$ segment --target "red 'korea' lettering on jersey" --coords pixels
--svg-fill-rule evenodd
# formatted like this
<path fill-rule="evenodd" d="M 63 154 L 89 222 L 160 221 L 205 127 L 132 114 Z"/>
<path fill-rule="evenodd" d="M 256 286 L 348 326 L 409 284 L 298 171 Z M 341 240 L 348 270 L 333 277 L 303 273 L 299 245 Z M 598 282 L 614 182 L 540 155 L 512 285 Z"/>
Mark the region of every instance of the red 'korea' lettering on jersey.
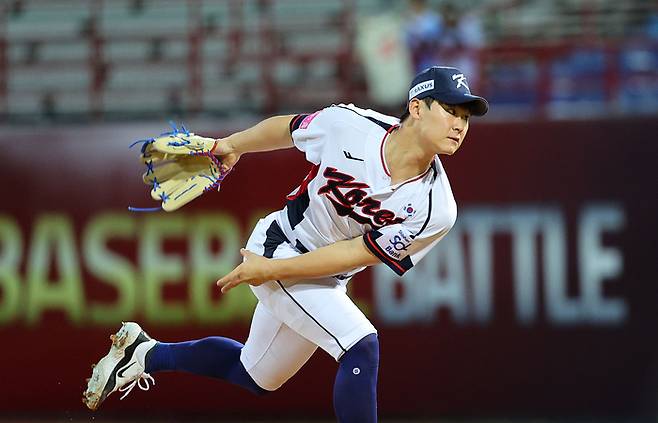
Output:
<path fill-rule="evenodd" d="M 323 171 L 323 176 L 327 179 L 327 183 L 317 191 L 319 195 L 324 195 L 330 200 L 339 216 L 348 216 L 360 224 L 368 224 L 375 228 L 403 222 L 403 218 L 396 217 L 392 211 L 385 209 L 381 209 L 381 201 L 367 197 L 367 192 L 361 188 L 370 188 L 367 184 L 355 181 L 353 176 L 340 172 L 336 168 L 328 167 Z M 357 213 L 355 207 L 360 209 L 361 212 L 367 216 Z M 344 192 L 341 189 L 350 189 Z"/>

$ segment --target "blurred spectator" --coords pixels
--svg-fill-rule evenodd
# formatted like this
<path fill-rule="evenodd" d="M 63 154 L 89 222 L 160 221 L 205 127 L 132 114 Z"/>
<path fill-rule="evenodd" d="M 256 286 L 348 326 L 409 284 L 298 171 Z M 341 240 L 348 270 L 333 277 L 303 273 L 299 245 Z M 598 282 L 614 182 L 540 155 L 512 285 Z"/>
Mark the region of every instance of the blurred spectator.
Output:
<path fill-rule="evenodd" d="M 645 32 L 649 39 L 656 41 L 658 41 L 658 5 L 653 4 L 653 9 L 647 18 L 645 26 Z"/>
<path fill-rule="evenodd" d="M 478 57 L 479 49 L 484 45 L 484 34 L 480 17 L 476 11 L 461 14 L 453 2 L 444 2 L 441 7 L 442 29 L 440 37 L 438 56 L 438 63 L 456 67 L 460 69 L 469 76 L 470 89 L 476 89 L 479 79 L 479 68 Z"/>
<path fill-rule="evenodd" d="M 88 17 L 81 22 L 79 32 L 79 36 L 86 38 L 92 37 L 96 33 L 97 25 L 95 17 Z"/>
<path fill-rule="evenodd" d="M 56 104 L 55 93 L 48 91 L 43 94 L 41 98 L 41 111 L 42 117 L 48 120 L 54 120 L 57 116 Z"/>
<path fill-rule="evenodd" d="M 105 86 L 110 76 L 111 66 L 109 62 L 101 61 L 96 63 L 93 70 L 92 79 L 92 89 L 98 91 L 102 90 Z"/>
<path fill-rule="evenodd" d="M 25 54 L 24 63 L 28 65 L 34 65 L 39 59 L 41 47 L 41 42 L 36 40 L 31 40 L 26 43 L 25 48 Z"/>
<path fill-rule="evenodd" d="M 24 1 L 22 0 L 15 0 L 11 5 L 10 11 L 11 15 L 14 19 L 19 17 L 24 13 L 25 9 Z"/>
<path fill-rule="evenodd" d="M 409 8 L 410 14 L 404 29 L 406 41 L 411 53 L 415 73 L 417 73 L 428 67 L 438 64 L 437 50 L 442 30 L 442 23 L 440 15 L 429 7 L 426 0 L 409 0 Z"/>
<path fill-rule="evenodd" d="M 167 97 L 167 105 L 166 109 L 169 116 L 173 118 L 180 118 L 184 115 L 183 100 L 181 92 L 181 88 L 177 86 L 172 86 L 169 90 Z"/>
<path fill-rule="evenodd" d="M 405 26 L 405 37 L 412 56 L 415 71 L 419 72 L 428 67 L 439 64 L 458 67 L 468 74 L 471 85 L 476 85 L 479 78 L 478 53 L 479 48 L 484 44 L 484 36 L 480 16 L 475 12 L 469 12 L 463 15 L 453 2 L 448 1 L 441 4 L 440 13 L 434 11 L 425 0 L 409 0 L 410 15 Z"/>
<path fill-rule="evenodd" d="M 132 0 L 131 4 L 130 5 L 130 10 L 133 14 L 134 15 L 138 15 L 143 13 L 144 11 L 144 1 L 142 0 Z"/>
<path fill-rule="evenodd" d="M 164 39 L 157 37 L 155 37 L 150 40 L 149 46 L 148 61 L 152 63 L 158 62 L 162 60 L 164 55 L 163 51 L 164 43 Z"/>
<path fill-rule="evenodd" d="M 206 35 L 210 35 L 215 34 L 218 28 L 218 19 L 216 14 L 210 14 L 205 17 L 203 28 Z"/>

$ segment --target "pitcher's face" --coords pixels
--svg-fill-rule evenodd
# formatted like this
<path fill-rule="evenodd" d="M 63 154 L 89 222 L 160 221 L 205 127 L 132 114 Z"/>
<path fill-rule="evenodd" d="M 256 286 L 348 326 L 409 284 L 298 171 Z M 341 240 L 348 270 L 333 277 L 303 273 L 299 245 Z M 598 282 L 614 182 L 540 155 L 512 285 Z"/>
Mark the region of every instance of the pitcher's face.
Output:
<path fill-rule="evenodd" d="M 459 149 L 468 131 L 470 112 L 466 106 L 462 105 L 448 105 L 437 101 L 433 101 L 428 108 L 422 101 L 420 116 L 420 136 L 423 144 L 430 145 L 434 153 L 452 155 Z"/>

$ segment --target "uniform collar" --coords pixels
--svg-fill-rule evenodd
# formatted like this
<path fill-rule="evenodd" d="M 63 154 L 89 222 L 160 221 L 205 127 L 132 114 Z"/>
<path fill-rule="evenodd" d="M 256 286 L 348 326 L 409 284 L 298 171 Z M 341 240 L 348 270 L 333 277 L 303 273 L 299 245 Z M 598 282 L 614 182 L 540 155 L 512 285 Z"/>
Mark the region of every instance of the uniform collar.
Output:
<path fill-rule="evenodd" d="M 404 186 L 408 184 L 423 180 L 431 171 L 432 175 L 432 182 L 438 176 L 439 172 L 437 164 L 438 156 L 435 156 L 434 159 L 428 169 L 423 173 L 398 183 L 394 185 L 390 185 L 381 188 L 377 190 L 373 191 L 371 195 L 375 195 L 392 193 Z"/>
<path fill-rule="evenodd" d="M 387 176 L 391 177 L 388 165 L 387 166 L 385 155 L 385 147 L 386 143 L 389 139 L 392 132 L 400 127 L 398 123 L 397 125 L 392 125 L 386 132 L 382 138 L 380 145 L 380 154 L 381 164 L 384 171 Z"/>

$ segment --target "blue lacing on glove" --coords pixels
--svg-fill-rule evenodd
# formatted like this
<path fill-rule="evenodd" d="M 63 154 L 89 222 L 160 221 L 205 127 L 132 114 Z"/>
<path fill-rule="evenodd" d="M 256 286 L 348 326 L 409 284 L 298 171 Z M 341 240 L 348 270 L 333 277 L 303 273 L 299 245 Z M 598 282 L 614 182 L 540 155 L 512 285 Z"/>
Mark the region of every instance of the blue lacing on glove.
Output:
<path fill-rule="evenodd" d="M 180 128 L 181 129 L 179 129 L 174 121 L 168 121 L 169 125 L 172 127 L 172 131 L 162 133 L 160 136 L 168 135 L 173 136 L 180 134 L 184 134 L 188 136 L 190 135 L 190 132 L 186 129 L 184 125 L 182 123 Z"/>
<path fill-rule="evenodd" d="M 146 151 L 148 145 L 154 142 L 156 138 L 149 138 L 147 139 L 137 140 L 129 145 L 129 148 L 133 148 L 135 145 L 142 144 L 141 149 L 142 157 L 147 158 L 151 157 Z M 129 206 L 127 210 L 134 212 L 153 212 L 162 210 L 161 206 L 157 207 L 143 208 Z M 150 160 L 146 163 L 147 169 L 147 175 L 154 172 L 152 160 Z M 156 178 L 154 178 L 153 187 L 159 187 L 159 185 Z"/>
<path fill-rule="evenodd" d="M 167 143 L 167 145 L 172 146 L 178 146 L 176 147 L 184 146 L 190 144 L 190 141 L 185 139 L 182 139 L 176 138 L 180 141 L 171 141 Z"/>
<path fill-rule="evenodd" d="M 217 181 L 217 177 L 213 177 L 206 175 L 201 175 L 199 176 L 209 180 L 213 183 L 215 183 Z"/>
<path fill-rule="evenodd" d="M 129 145 L 129 149 L 136 145 L 142 142 L 141 153 L 144 154 L 147 147 L 147 146 L 155 141 L 155 138 L 148 138 L 150 139 L 146 139 L 138 140 Z M 149 156 L 144 156 L 147 157 Z"/>
<path fill-rule="evenodd" d="M 210 171 L 212 175 L 200 175 L 213 183 L 204 189 L 204 193 L 211 190 L 219 190 L 222 180 L 233 170 L 223 171 L 221 161 L 209 151 L 205 152 L 197 152 L 191 151 L 189 154 L 193 156 L 204 156 L 209 158 L 214 164 L 219 172 L 218 176 L 214 167 L 210 165 Z M 168 135 L 172 137 L 183 134 L 189 137 L 190 133 L 182 123 L 179 129 L 174 121 L 168 121 L 173 130 L 160 134 L 160 136 L 164 136 Z M 146 152 L 148 145 L 154 142 L 155 137 L 136 141 L 129 145 L 129 149 L 141 143 L 141 151 L 143 159 L 151 157 Z M 128 210 L 135 212 L 151 212 L 163 210 L 162 206 L 147 208 L 141 208 L 128 206 Z M 167 145 L 176 146 L 182 146 L 190 144 L 190 141 L 178 139 L 178 141 L 171 141 Z M 146 175 L 154 174 L 154 166 L 152 160 L 148 160 L 145 164 L 147 168 Z M 151 189 L 155 190 L 162 187 L 154 176 Z M 159 196 L 163 203 L 169 200 L 170 196 L 163 192 Z M 194 184 L 176 196 L 175 200 L 184 194 L 193 188 L 197 184 Z"/>
<path fill-rule="evenodd" d="M 152 160 L 148 160 L 150 161 L 146 162 L 147 169 L 146 174 L 147 176 L 151 174 L 152 173 L 154 173 L 154 169 L 153 165 Z"/>
<path fill-rule="evenodd" d="M 157 207 L 147 208 L 141 208 L 129 206 L 127 210 L 134 212 L 153 212 L 162 210 L 161 206 Z M 155 176 L 153 179 L 152 185 L 152 189 L 156 189 L 160 187 L 160 185 Z M 149 167 L 147 163 L 147 175 L 149 173 L 148 169 L 152 169 L 150 170 L 153 171 L 153 167 L 151 166 Z M 167 195 L 166 200 L 162 198 L 162 193 L 160 196 L 160 198 L 163 199 L 163 204 L 169 198 Z M 151 163 L 150 160 L 149 163 Z"/>
<path fill-rule="evenodd" d="M 193 184 L 185 190 L 177 195 L 174 199 L 175 200 L 176 200 L 189 191 L 197 185 L 198 184 Z"/>
<path fill-rule="evenodd" d="M 211 170 L 212 176 L 202 175 L 204 177 L 214 182 L 213 184 L 205 188 L 204 189 L 204 193 L 208 191 L 217 189 L 218 190 L 224 178 L 230 173 L 231 169 L 227 171 L 223 171 L 221 161 L 215 156 L 210 152 L 190 152 L 190 155 L 195 156 L 204 156 L 209 158 L 215 165 L 220 172 L 218 176 L 215 176 L 214 168 L 211 166 Z"/>
<path fill-rule="evenodd" d="M 134 212 L 154 212 L 163 210 L 161 206 L 157 207 L 147 208 L 141 208 L 129 206 L 128 209 L 129 211 Z"/>
<path fill-rule="evenodd" d="M 172 129 L 171 131 L 161 133 L 160 136 L 165 136 L 167 135 L 173 137 L 177 136 L 179 134 L 183 134 L 189 136 L 190 132 L 186 129 L 184 125 L 182 123 L 180 128 L 178 128 L 175 122 L 171 121 L 168 122 Z"/>

